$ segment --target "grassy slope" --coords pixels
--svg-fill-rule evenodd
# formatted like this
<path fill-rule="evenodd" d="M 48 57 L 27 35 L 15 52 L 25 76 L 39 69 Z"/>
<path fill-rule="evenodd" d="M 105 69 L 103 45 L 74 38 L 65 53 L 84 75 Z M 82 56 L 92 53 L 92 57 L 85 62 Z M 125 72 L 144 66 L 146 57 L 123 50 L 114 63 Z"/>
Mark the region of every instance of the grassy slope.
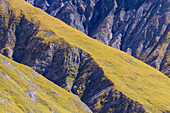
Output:
<path fill-rule="evenodd" d="M 29 112 L 31 111 L 35 113 L 47 113 L 53 111 L 57 112 L 58 113 L 69 113 L 73 112 L 74 113 L 78 113 L 82 112 L 83 113 L 87 113 L 89 110 L 79 99 L 78 97 L 68 92 L 51 82 L 47 80 L 47 79 L 33 71 L 32 69 L 26 66 L 17 63 L 5 57 L 0 54 L 0 113 L 7 112 L 18 112 L 16 113 L 23 112 Z M 31 97 L 27 94 L 30 92 L 34 92 L 34 93 Z M 35 102 L 32 101 L 35 100 Z M 33 97 L 35 98 L 30 98 Z"/>
<path fill-rule="evenodd" d="M 162 74 L 162 73 L 140 61 L 125 53 L 115 49 L 107 46 L 101 43 L 96 40 L 92 39 L 81 32 L 75 29 L 70 27 L 61 21 L 48 15 L 41 10 L 33 7 L 29 4 L 21 0 L 7 0 L 11 4 L 10 8 L 15 11 L 15 15 L 20 15 L 21 9 L 28 20 L 34 19 L 34 23 L 40 21 L 41 25 L 40 30 L 41 30 L 37 36 L 45 39 L 44 42 L 45 43 L 54 41 L 59 38 L 62 38 L 71 44 L 84 50 L 90 54 L 104 70 L 106 76 L 115 83 L 115 87 L 129 97 L 135 100 L 144 105 L 147 110 L 151 112 L 158 112 L 167 110 L 170 111 L 170 79 Z M 43 38 L 44 34 L 43 30 L 50 30 L 56 34 L 49 38 L 44 37 Z"/>

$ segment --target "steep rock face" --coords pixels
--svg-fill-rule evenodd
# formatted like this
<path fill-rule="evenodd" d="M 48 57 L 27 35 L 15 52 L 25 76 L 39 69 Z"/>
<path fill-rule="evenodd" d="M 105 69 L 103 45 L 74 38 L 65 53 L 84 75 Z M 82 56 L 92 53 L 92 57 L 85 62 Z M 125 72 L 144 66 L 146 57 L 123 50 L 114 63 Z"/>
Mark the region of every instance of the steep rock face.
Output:
<path fill-rule="evenodd" d="M 36 71 L 55 83 L 68 91 L 73 93 L 79 96 L 84 103 L 94 112 L 138 112 L 142 113 L 146 111 L 143 106 L 139 103 L 129 98 L 119 91 L 114 88 L 114 84 L 108 79 L 105 76 L 103 71 L 90 55 L 84 51 L 76 47 L 72 46 L 67 43 L 62 39 L 56 40 L 58 41 L 47 43 L 43 43 L 44 39 L 40 38 L 41 37 L 36 37 L 39 31 L 40 24 L 39 22 L 35 23 L 28 21 L 22 13 L 19 17 L 15 17 L 12 11 L 8 10 L 8 6 L 6 2 L 3 2 L 3 5 L 5 5 L 6 12 L 1 13 L 1 18 L 0 16 L 1 24 L 1 38 L 0 43 L 1 43 L 0 47 L 1 53 L 18 62 L 27 65 L 31 67 Z M 43 31 L 45 36 L 49 37 L 55 34 L 51 31 Z"/>
<path fill-rule="evenodd" d="M 170 28 L 168 27 L 170 26 L 169 22 L 170 0 L 155 0 L 157 1 L 149 0 L 128 0 L 130 1 L 124 0 L 62 0 L 33 0 L 28 2 L 37 7 L 41 8 L 51 15 L 60 19 L 69 25 L 85 33 L 91 37 L 100 41 L 105 44 L 110 46 L 124 51 L 143 61 L 161 71 L 165 74 L 169 75 L 170 70 L 168 59 L 164 56 L 168 55 L 169 37 L 168 33 Z M 155 54 L 155 50 L 158 53 L 162 54 Z M 160 41 L 164 39 L 164 42 Z"/>

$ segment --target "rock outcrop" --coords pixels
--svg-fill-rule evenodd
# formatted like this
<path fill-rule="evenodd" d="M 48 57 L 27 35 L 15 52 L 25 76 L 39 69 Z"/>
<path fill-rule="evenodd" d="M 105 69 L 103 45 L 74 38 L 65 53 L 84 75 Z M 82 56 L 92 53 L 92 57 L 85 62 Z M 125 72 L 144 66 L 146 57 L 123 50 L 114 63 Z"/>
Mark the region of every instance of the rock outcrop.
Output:
<path fill-rule="evenodd" d="M 170 29 L 170 1 L 168 0 L 124 0 L 25 0 L 35 6 L 40 8 L 44 10 L 51 15 L 55 17 L 60 19 L 69 25 L 85 33 L 91 37 L 100 41 L 105 44 L 110 46 L 124 51 L 154 67 L 162 72 L 168 76 L 170 75 L 170 61 L 166 55 L 168 55 L 169 37 L 168 33 Z"/>

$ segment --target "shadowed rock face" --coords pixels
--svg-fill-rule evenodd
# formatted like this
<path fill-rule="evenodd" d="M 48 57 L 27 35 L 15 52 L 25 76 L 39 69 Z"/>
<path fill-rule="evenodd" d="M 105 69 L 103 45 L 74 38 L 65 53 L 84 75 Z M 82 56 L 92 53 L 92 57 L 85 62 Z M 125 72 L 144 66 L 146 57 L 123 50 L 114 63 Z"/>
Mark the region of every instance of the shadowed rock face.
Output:
<path fill-rule="evenodd" d="M 121 92 L 116 90 L 113 83 L 108 79 L 105 76 L 103 71 L 90 55 L 84 51 L 76 47 L 72 46 L 67 43 L 62 39 L 58 39 L 58 41 L 47 44 L 43 42 L 43 38 L 35 36 L 38 34 L 41 23 L 38 22 L 33 24 L 33 22 L 27 20 L 24 14 L 21 14 L 20 17 L 16 17 L 12 12 L 8 10 L 8 6 L 6 6 L 6 12 L 1 12 L 0 21 L 1 21 L 0 26 L 1 31 L 0 32 L 0 50 L 2 50 L 2 53 L 10 58 L 12 58 L 16 61 L 23 64 L 27 65 L 31 67 L 36 71 L 55 83 L 68 91 L 73 93 L 79 96 L 84 103 L 94 112 L 118 112 L 116 113 L 138 112 L 142 113 L 146 111 L 141 104 L 129 98 Z M 52 31 L 43 31 L 47 38 L 54 34 Z M 3 5 L 7 5 L 6 3 Z"/>
<path fill-rule="evenodd" d="M 105 44 L 110 46 L 124 51 L 143 61 L 159 70 L 168 76 L 170 75 L 170 66 L 168 56 L 169 58 L 169 37 L 168 33 L 170 29 L 170 0 L 25 0 L 35 6 L 40 8 L 44 10 L 51 15 L 55 17 L 60 19 L 69 25 L 85 33 L 91 37 L 100 41 Z"/>

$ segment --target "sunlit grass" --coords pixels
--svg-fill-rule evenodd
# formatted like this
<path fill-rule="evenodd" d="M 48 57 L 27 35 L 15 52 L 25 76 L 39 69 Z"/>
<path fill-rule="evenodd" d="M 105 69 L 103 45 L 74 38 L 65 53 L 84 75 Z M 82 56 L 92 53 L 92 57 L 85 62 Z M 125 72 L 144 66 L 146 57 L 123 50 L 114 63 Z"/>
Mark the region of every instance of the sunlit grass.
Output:
<path fill-rule="evenodd" d="M 92 39 L 86 35 L 79 31 L 67 25 L 61 21 L 47 14 L 41 10 L 30 5 L 23 0 L 7 0 L 10 4 L 10 9 L 12 9 L 17 16 L 20 16 L 22 9 L 22 12 L 28 20 L 34 20 L 33 23 L 40 22 L 41 24 L 39 33 L 36 37 L 44 38 L 43 44 L 44 43 L 54 42 L 61 38 L 62 38 L 67 42 L 73 46 L 75 46 L 89 53 L 92 57 L 99 65 L 104 70 L 105 76 L 111 80 L 115 84 L 115 88 L 124 93 L 124 94 L 132 99 L 137 101 L 143 105 L 147 111 L 152 112 L 161 112 L 166 110 L 170 111 L 170 79 L 160 72 L 146 64 L 138 60 L 126 53 L 110 47 L 103 44 L 96 40 Z M 49 30 L 55 33 L 54 35 L 48 38 L 43 36 L 43 30 Z"/>

